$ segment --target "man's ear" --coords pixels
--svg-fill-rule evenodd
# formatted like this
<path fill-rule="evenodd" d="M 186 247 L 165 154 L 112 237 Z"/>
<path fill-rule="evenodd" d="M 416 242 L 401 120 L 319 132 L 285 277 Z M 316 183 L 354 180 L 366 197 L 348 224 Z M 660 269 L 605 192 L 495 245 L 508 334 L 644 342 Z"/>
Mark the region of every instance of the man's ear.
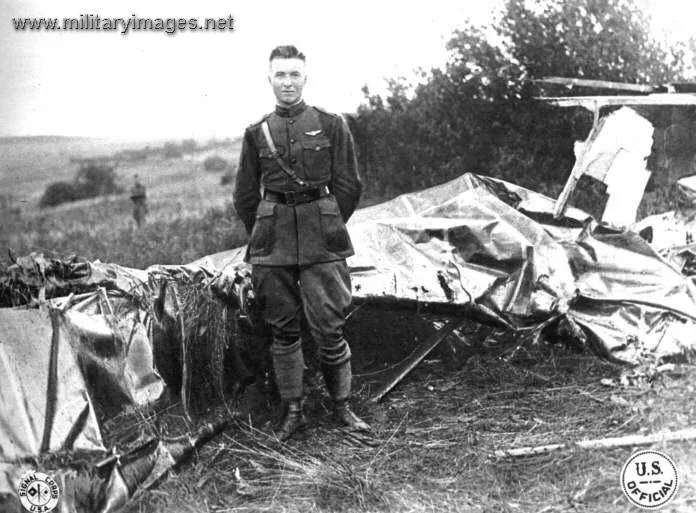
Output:
<path fill-rule="evenodd" d="M 268 74 L 267 77 L 269 85 L 272 85 L 272 79 L 270 74 Z"/>

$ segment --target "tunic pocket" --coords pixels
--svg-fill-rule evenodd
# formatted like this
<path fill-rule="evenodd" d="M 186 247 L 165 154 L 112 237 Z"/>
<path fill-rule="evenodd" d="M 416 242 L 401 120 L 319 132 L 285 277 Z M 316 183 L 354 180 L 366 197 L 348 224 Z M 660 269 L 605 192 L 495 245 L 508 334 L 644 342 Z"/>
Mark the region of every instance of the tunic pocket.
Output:
<path fill-rule="evenodd" d="M 256 220 L 251 235 L 249 245 L 249 256 L 267 256 L 272 252 L 275 241 L 275 231 L 276 205 L 265 201 L 261 201 L 257 209 Z"/>
<path fill-rule="evenodd" d="M 337 202 L 333 196 L 318 201 L 320 213 L 322 236 L 325 248 L 329 251 L 339 253 L 350 249 L 349 235 L 347 229 L 340 212 Z"/>
<path fill-rule="evenodd" d="M 329 181 L 331 174 L 331 141 L 326 137 L 321 136 L 307 139 L 301 141 L 303 157 L 304 170 L 308 179 L 316 181 Z"/>

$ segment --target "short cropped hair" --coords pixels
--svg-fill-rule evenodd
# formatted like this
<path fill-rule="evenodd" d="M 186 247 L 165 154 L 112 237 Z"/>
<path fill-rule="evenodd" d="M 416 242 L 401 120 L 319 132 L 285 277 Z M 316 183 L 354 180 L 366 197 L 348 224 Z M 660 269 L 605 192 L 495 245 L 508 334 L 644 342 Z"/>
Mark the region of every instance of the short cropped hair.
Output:
<path fill-rule="evenodd" d="M 281 58 L 285 59 L 294 58 L 298 58 L 305 62 L 305 55 L 301 52 L 293 45 L 282 45 L 284 46 L 279 46 L 273 49 L 268 60 L 271 61 L 275 58 Z"/>

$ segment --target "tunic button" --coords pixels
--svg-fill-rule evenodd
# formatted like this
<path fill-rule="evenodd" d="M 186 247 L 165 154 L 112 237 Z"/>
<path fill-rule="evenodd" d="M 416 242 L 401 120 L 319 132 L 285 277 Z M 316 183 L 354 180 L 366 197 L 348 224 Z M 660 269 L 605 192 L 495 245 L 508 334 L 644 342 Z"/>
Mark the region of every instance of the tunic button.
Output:
<path fill-rule="evenodd" d="M 290 119 L 288 122 L 288 124 L 292 125 L 292 123 L 293 125 L 295 121 L 294 119 Z"/>
<path fill-rule="evenodd" d="M 297 162 L 297 158 L 291 158 L 290 162 L 292 163 L 290 164 L 296 164 Z"/>
<path fill-rule="evenodd" d="M 293 144 L 297 141 L 293 138 L 294 139 L 290 139 L 290 143 Z"/>
<path fill-rule="evenodd" d="M 315 151 L 319 151 L 321 148 L 320 146 L 316 146 Z"/>

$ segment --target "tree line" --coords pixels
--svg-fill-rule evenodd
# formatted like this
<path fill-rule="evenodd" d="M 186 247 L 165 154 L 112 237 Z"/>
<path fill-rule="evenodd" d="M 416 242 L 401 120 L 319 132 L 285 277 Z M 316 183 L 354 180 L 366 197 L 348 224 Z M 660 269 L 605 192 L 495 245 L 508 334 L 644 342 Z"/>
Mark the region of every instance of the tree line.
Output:
<path fill-rule="evenodd" d="M 366 86 L 363 90 L 365 100 L 351 122 L 358 149 L 361 170 L 368 194 L 381 198 L 438 184 L 467 172 L 491 175 L 549 194 L 557 194 L 574 162 L 573 140 L 585 138 L 592 124 L 592 114 L 582 109 L 563 109 L 546 105 L 532 99 L 541 92 L 535 80 L 549 75 L 640 84 L 662 84 L 685 79 L 687 44 L 670 44 L 652 34 L 651 20 L 630 0 L 507 0 L 490 27 L 481 27 L 468 24 L 453 34 L 447 45 L 449 60 L 444 68 L 421 73 L 421 83 L 413 87 L 402 79 L 389 80 L 387 95 L 372 94 Z M 556 95 L 570 95 L 579 93 L 563 89 L 550 91 Z M 696 129 L 690 133 L 696 141 Z"/>

